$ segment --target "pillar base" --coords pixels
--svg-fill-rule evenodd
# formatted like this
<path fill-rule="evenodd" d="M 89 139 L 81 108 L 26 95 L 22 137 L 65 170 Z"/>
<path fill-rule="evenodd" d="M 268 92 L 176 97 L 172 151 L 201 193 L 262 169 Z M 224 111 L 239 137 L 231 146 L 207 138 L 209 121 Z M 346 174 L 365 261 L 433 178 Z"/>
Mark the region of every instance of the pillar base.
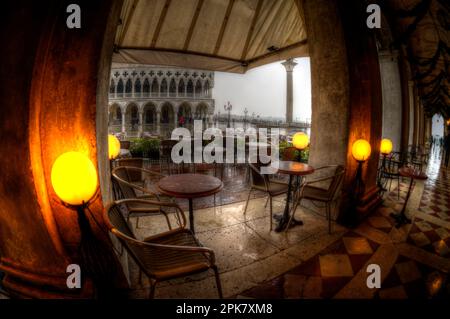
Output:
<path fill-rule="evenodd" d="M 380 195 L 380 190 L 378 186 L 364 192 L 356 206 L 351 200 L 347 199 L 347 203 L 342 206 L 346 208 L 340 211 L 344 213 L 342 217 L 339 218 L 342 224 L 351 228 L 355 227 L 361 223 L 365 218 L 375 211 L 378 206 L 382 203 L 382 198 Z"/>

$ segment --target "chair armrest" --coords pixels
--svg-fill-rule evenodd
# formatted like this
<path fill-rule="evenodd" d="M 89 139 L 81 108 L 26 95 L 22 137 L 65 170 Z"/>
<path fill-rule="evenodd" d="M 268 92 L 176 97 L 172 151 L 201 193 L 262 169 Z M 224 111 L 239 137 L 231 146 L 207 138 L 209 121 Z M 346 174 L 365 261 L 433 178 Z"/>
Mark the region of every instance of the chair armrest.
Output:
<path fill-rule="evenodd" d="M 186 217 L 183 211 L 179 205 L 174 202 L 159 201 L 143 199 L 125 199 L 114 202 L 118 205 L 130 203 L 137 203 L 150 205 L 159 207 L 159 210 L 154 213 L 159 213 L 163 215 L 167 218 L 167 212 L 166 212 L 161 208 L 166 207 L 173 208 L 175 209 L 175 213 L 180 223 L 180 227 L 184 229 L 186 225 Z M 170 224 L 169 227 L 170 229 Z"/>

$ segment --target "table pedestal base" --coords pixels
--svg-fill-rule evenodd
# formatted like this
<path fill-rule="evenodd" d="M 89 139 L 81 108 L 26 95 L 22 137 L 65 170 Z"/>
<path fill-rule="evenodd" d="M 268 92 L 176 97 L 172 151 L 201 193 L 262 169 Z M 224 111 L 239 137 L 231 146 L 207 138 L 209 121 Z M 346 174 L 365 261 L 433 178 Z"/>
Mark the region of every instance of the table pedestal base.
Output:
<path fill-rule="evenodd" d="M 390 216 L 391 217 L 395 220 L 396 224 L 395 228 L 399 228 L 403 225 L 407 224 L 411 224 L 411 220 L 404 214 L 400 213 L 394 214 L 395 213 L 391 213 Z"/>
<path fill-rule="evenodd" d="M 289 218 L 284 218 L 286 217 L 282 214 L 277 214 L 279 215 L 274 215 L 273 217 L 278 223 L 277 227 L 275 228 L 275 232 L 281 232 L 285 230 L 289 221 Z M 289 226 L 289 228 L 291 228 L 297 226 L 301 226 L 304 224 L 303 221 L 293 218 Z"/>

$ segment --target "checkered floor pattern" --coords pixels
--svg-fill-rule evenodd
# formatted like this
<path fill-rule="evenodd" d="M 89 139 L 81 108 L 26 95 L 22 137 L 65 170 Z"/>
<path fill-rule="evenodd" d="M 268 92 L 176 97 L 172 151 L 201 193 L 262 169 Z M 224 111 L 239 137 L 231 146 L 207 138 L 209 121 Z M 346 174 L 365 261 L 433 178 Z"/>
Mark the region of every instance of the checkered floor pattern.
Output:
<path fill-rule="evenodd" d="M 380 246 L 363 234 L 352 231 L 348 231 L 345 235 L 312 258 L 284 274 L 244 292 L 239 296 L 247 298 L 332 298 L 345 287 L 371 258 Z M 401 230 L 406 231 L 406 244 L 427 254 L 450 260 L 450 228 L 447 223 L 450 219 L 450 170 L 442 167 L 438 159 L 431 159 L 427 169 L 427 174 L 429 178 L 426 182 L 419 206 L 419 213 L 434 216 L 425 220 L 419 217 L 413 217 L 412 224 L 403 226 Z M 421 263 L 419 258 L 413 256 L 407 257 L 399 253 L 394 265 L 388 270 L 388 274 L 382 283 L 382 287 L 375 293 L 374 298 L 379 299 L 425 298 L 448 299 L 450 295 L 450 275 L 438 267 L 431 267 L 429 263 Z M 370 228 L 390 236 L 395 228 L 395 223 L 389 214 L 399 212 L 402 208 L 410 182 L 406 179 L 400 182 L 398 199 L 398 188 L 394 187 L 384 195 L 384 203 L 369 217 L 363 222 Z"/>

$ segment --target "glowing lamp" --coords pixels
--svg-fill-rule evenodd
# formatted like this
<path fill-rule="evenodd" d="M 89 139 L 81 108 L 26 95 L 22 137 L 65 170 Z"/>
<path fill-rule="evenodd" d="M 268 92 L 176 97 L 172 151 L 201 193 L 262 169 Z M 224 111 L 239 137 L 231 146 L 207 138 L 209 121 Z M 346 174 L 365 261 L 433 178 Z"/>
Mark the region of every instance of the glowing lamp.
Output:
<path fill-rule="evenodd" d="M 365 162 L 369 157 L 371 153 L 371 147 L 368 141 L 367 141 L 363 139 L 358 139 L 360 140 L 355 141 L 352 146 L 352 154 L 355 160 L 359 162 Z"/>
<path fill-rule="evenodd" d="M 298 132 L 293 136 L 292 143 L 294 147 L 300 150 L 302 150 L 306 148 L 309 144 L 309 139 L 308 135 L 303 132 Z"/>
<path fill-rule="evenodd" d="M 120 142 L 116 136 L 110 134 L 109 136 L 108 134 L 108 140 L 109 158 L 111 160 L 117 158 L 120 153 Z"/>
<path fill-rule="evenodd" d="M 53 164 L 51 172 L 51 179 L 52 185 L 56 194 L 64 203 L 75 206 L 87 204 L 89 201 L 96 193 L 98 184 L 97 173 L 95 167 L 89 158 L 83 154 L 78 152 L 68 152 L 59 156 Z"/>
<path fill-rule="evenodd" d="M 386 155 L 390 154 L 391 153 L 393 148 L 393 144 L 391 140 L 387 139 L 382 139 L 380 147 L 380 150 L 381 154 Z"/>

